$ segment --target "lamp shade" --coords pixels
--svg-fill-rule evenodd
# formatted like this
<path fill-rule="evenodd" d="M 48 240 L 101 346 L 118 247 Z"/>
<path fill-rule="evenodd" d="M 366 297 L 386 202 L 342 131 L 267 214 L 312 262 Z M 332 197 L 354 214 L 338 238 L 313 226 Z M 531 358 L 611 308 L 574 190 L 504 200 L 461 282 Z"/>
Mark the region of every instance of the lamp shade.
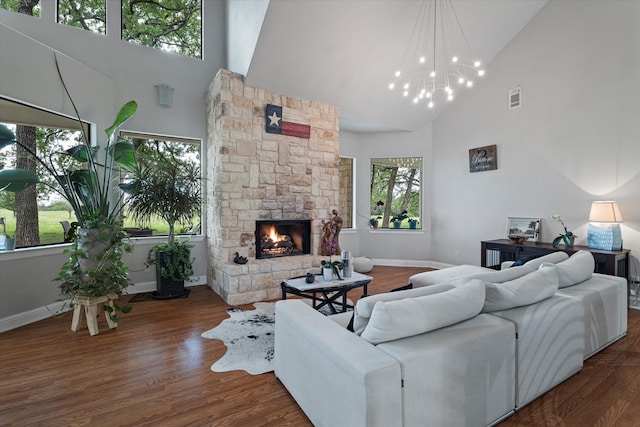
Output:
<path fill-rule="evenodd" d="M 615 223 L 622 222 L 623 220 L 618 204 L 614 201 L 594 201 L 592 204 L 589 217 L 589 222 Z"/>

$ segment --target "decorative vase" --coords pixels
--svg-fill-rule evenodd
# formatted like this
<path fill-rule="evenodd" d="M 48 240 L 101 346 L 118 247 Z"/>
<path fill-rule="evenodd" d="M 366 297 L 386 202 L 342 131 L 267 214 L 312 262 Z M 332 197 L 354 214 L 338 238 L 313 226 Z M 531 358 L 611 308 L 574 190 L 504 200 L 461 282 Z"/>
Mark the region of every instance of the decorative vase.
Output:
<path fill-rule="evenodd" d="M 315 279 L 315 276 L 311 273 L 307 273 L 306 275 L 305 282 L 309 284 L 314 283 Z"/>
<path fill-rule="evenodd" d="M 333 279 L 333 270 L 334 269 L 330 268 L 323 267 L 322 271 L 323 273 L 323 279 L 326 281 L 332 281 Z"/>

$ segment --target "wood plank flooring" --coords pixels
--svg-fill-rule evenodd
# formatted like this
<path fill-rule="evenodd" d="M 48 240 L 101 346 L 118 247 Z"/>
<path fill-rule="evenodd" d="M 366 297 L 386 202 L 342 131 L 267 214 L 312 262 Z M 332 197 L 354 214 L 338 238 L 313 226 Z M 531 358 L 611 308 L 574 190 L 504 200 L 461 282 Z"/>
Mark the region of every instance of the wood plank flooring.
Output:
<path fill-rule="evenodd" d="M 214 327 L 227 317 L 227 305 L 206 286 L 193 287 L 189 298 L 132 303 L 133 312 L 122 317 L 117 329 L 109 330 L 103 318 L 99 319 L 100 334 L 91 338 L 86 328 L 74 333 L 70 331 L 71 317 L 69 313 L 0 334 L 0 426 L 310 426 L 310 422 L 272 372 L 254 377 L 243 371 L 213 373 L 209 367 L 227 351 L 221 341 L 200 338 L 201 333 Z M 503 422 L 501 426 L 640 426 L 640 311 L 629 310 L 629 335 L 587 361 L 582 371 Z M 371 274 L 374 278 L 369 287 L 369 294 L 384 292 L 407 283 L 408 276 L 427 269 L 400 267 L 375 267 Z M 359 289 L 348 296 L 356 301 Z M 124 296 L 121 301 L 126 303 L 131 296 Z"/>

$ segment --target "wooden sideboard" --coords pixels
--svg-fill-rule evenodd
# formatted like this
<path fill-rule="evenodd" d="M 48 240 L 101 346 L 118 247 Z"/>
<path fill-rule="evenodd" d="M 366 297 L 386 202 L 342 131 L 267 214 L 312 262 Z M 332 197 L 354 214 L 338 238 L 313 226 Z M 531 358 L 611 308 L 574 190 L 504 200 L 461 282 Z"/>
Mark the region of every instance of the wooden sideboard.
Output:
<path fill-rule="evenodd" d="M 580 250 L 586 250 L 593 254 L 595 261 L 595 272 L 604 274 L 620 276 L 629 279 L 629 256 L 630 250 L 624 249 L 617 251 L 612 251 L 592 249 L 585 246 L 568 246 L 560 245 L 554 248 L 551 243 L 529 242 L 525 242 L 521 244 L 516 244 L 507 239 L 499 239 L 495 240 L 481 241 L 481 266 L 498 269 L 503 261 L 514 261 L 522 257 L 529 256 L 540 256 L 557 251 L 563 251 L 570 255 Z"/>

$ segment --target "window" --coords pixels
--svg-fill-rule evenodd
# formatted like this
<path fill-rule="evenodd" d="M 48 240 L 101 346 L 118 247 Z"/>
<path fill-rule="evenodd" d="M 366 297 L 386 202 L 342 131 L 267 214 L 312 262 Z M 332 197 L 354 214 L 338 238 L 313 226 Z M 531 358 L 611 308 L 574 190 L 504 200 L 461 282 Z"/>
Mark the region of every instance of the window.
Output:
<path fill-rule="evenodd" d="M 16 238 L 16 247 L 24 247 L 48 244 L 63 243 L 65 238 L 65 229 L 63 223 L 76 221 L 70 205 L 46 184 L 53 184 L 53 177 L 40 165 L 36 165 L 31 156 L 22 150 L 18 145 L 12 144 L 0 150 L 0 170 L 7 169 L 37 167 L 36 172 L 42 183 L 18 193 L 0 191 L 0 217 L 5 218 L 7 234 Z M 77 120 L 6 99 L 0 98 L 0 122 L 13 131 L 19 144 L 34 148 L 39 157 L 46 158 L 51 154 L 57 170 L 64 170 L 69 159 L 65 157 L 52 154 L 77 145 L 84 140 Z M 20 150 L 21 161 L 16 161 L 16 154 Z M 88 125 L 84 124 L 88 136 Z"/>
<path fill-rule="evenodd" d="M 188 169 L 193 170 L 200 176 L 201 164 L 201 140 L 167 137 L 145 134 L 126 132 L 121 132 L 121 136 L 131 140 L 134 145 L 139 163 L 154 162 L 160 157 L 170 157 L 172 162 L 183 165 Z M 148 235 L 168 235 L 170 226 L 160 218 L 155 218 L 146 223 L 136 223 L 133 219 L 127 218 L 127 207 L 125 203 L 124 208 L 124 226 L 131 235 L 143 236 Z M 201 234 L 201 214 L 193 218 L 190 223 L 176 224 L 175 229 L 176 234 Z"/>
<path fill-rule="evenodd" d="M 40 11 L 40 0 L 30 0 L 26 1 L 16 0 L 0 0 L 0 7 L 10 11 L 15 12 L 22 13 L 27 15 L 39 17 Z"/>
<path fill-rule="evenodd" d="M 421 186 L 422 158 L 371 158 L 371 173 L 370 227 L 375 228 L 393 228 L 400 229 L 421 228 Z"/>
<path fill-rule="evenodd" d="M 343 227 L 348 228 L 354 228 L 353 219 L 354 182 L 354 159 L 352 158 L 341 157 L 339 167 L 339 203 L 338 210 L 343 220 Z"/>
<path fill-rule="evenodd" d="M 122 0 L 122 39 L 142 45 L 197 58 L 201 58 L 202 34 L 201 0 Z"/>
<path fill-rule="evenodd" d="M 58 23 L 80 28 L 102 34 L 106 34 L 106 0 L 58 0 L 57 15 Z"/>

